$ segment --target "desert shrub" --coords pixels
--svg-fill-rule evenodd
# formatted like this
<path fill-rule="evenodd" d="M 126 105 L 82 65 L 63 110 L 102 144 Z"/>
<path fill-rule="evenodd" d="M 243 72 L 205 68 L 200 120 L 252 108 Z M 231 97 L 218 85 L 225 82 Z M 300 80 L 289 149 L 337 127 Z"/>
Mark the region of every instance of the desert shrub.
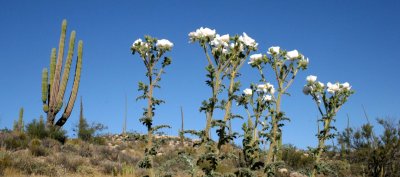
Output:
<path fill-rule="evenodd" d="M 297 150 L 293 145 L 284 145 L 282 151 L 282 160 L 290 167 L 295 170 L 304 169 L 306 169 L 311 170 L 313 167 L 314 161 L 311 155 L 310 156 L 304 152 L 302 151 Z"/>
<path fill-rule="evenodd" d="M 32 122 L 26 125 L 26 131 L 27 135 L 31 137 L 31 138 L 35 138 L 42 139 L 46 137 L 48 137 L 48 132 L 46 131 L 46 127 L 44 121 L 43 123 L 43 119 L 40 119 L 38 122 L 35 118 Z"/>
<path fill-rule="evenodd" d="M 12 158 L 9 152 L 1 150 L 0 153 L 0 176 L 4 175 L 4 170 L 12 164 Z"/>
<path fill-rule="evenodd" d="M 83 157 L 91 157 L 93 154 L 93 148 L 88 144 L 82 144 L 84 145 L 80 146 L 79 151 L 79 155 Z"/>
<path fill-rule="evenodd" d="M 42 142 L 38 139 L 34 138 L 36 139 L 32 139 L 29 144 L 29 151 L 30 151 L 32 155 L 37 156 L 43 156 L 47 155 L 48 152 L 47 152 L 46 148 L 42 146 Z"/>
<path fill-rule="evenodd" d="M 46 139 L 42 139 L 42 146 L 46 148 L 51 149 L 55 151 L 60 151 L 61 149 L 61 143 L 59 141 L 49 138 L 44 138 Z"/>
<path fill-rule="evenodd" d="M 81 165 L 77 167 L 77 171 L 78 173 L 83 175 L 86 176 L 94 176 L 95 169 L 92 168 L 92 167 L 85 165 Z"/>
<path fill-rule="evenodd" d="M 55 127 L 46 128 L 45 124 L 42 118 L 38 122 L 35 118 L 32 122 L 26 125 L 26 131 L 28 136 L 32 138 L 44 139 L 44 138 L 48 137 L 56 140 L 64 144 L 67 139 L 66 131 L 64 129 Z"/>
<path fill-rule="evenodd" d="M 118 160 L 119 162 L 131 165 L 134 165 L 138 163 L 139 159 L 139 157 L 132 156 L 124 153 L 119 153 L 118 156 Z"/>
<path fill-rule="evenodd" d="M 15 156 L 14 157 L 14 158 L 12 166 L 21 172 L 25 174 L 31 175 L 32 174 L 39 175 L 52 176 L 56 176 L 57 174 L 57 170 L 55 166 L 49 164 L 39 160 L 34 159 L 32 156 L 25 154 L 20 154 Z"/>
<path fill-rule="evenodd" d="M 246 168 L 239 168 L 241 169 L 237 169 L 239 170 L 235 172 L 235 175 L 238 177 L 255 177 L 255 175 L 250 169 Z"/>
<path fill-rule="evenodd" d="M 98 137 L 99 133 L 104 130 L 108 127 L 100 123 L 92 123 L 90 126 L 87 122 L 86 119 L 82 116 L 81 115 L 78 125 L 72 130 L 75 132 L 76 132 L 78 138 L 84 141 L 91 142 L 95 143 L 96 144 L 105 142 L 103 140 L 103 138 Z"/>
<path fill-rule="evenodd" d="M 61 128 L 51 127 L 48 131 L 49 135 L 48 137 L 56 140 L 63 144 L 66 142 L 67 138 L 68 138 L 66 134 L 68 133 L 63 129 Z"/>
<path fill-rule="evenodd" d="M 325 175 L 338 176 L 349 176 L 351 173 L 350 169 L 350 165 L 348 162 L 341 160 L 330 160 L 325 162 L 326 169 L 329 169 L 324 172 Z"/>
<path fill-rule="evenodd" d="M 85 164 L 85 160 L 82 157 L 70 154 L 60 154 L 53 157 L 55 158 L 52 159 L 48 159 L 51 161 L 49 162 L 63 167 L 67 170 L 71 172 L 77 172 L 77 171 L 79 167 L 80 166 Z"/>
<path fill-rule="evenodd" d="M 103 159 L 107 159 L 113 161 L 117 161 L 118 159 L 118 154 L 119 152 L 117 150 L 110 148 L 106 146 L 98 146 L 97 148 L 96 146 L 95 153 L 100 155 L 102 158 Z"/>
<path fill-rule="evenodd" d="M 106 143 L 106 139 L 103 137 L 99 136 L 95 136 L 94 138 L 93 136 L 91 143 L 95 144 L 96 145 L 105 145 Z"/>
<path fill-rule="evenodd" d="M 116 176 L 120 174 L 122 174 L 122 165 L 112 161 L 106 160 L 104 162 L 103 160 L 100 164 L 101 169 L 104 174 L 108 174 L 111 175 Z"/>
<path fill-rule="evenodd" d="M 0 139 L 1 147 L 5 147 L 8 150 L 16 150 L 25 149 L 28 145 L 29 140 L 27 136 L 25 134 L 16 132 L 13 132 L 9 133 L 1 133 L 0 135 Z"/>

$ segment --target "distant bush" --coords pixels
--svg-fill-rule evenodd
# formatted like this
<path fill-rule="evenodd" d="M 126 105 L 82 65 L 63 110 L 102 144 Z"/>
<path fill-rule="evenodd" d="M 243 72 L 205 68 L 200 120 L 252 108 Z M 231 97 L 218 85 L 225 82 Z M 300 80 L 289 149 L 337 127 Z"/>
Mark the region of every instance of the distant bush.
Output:
<path fill-rule="evenodd" d="M 48 137 L 48 132 L 46 131 L 46 127 L 44 122 L 42 118 L 38 121 L 35 119 L 30 123 L 26 125 L 26 132 L 30 137 L 35 138 L 42 139 L 46 137 Z"/>
<path fill-rule="evenodd" d="M 11 133 L 1 133 L 0 136 L 0 145 L 8 150 L 16 150 L 25 149 L 28 145 L 29 140 L 25 134 L 17 132 L 13 132 Z"/>
<path fill-rule="evenodd" d="M 311 171 L 313 167 L 314 163 L 312 156 L 303 151 L 298 150 L 297 148 L 292 145 L 284 145 L 282 149 L 282 159 L 286 164 L 288 166 L 294 169 L 295 170 L 300 170 Z"/>
<path fill-rule="evenodd" d="M 47 150 L 46 148 L 42 146 L 42 142 L 38 139 L 32 139 L 29 144 L 29 149 L 32 155 L 37 156 L 43 156 L 47 155 Z"/>
<path fill-rule="evenodd" d="M 43 139 L 48 137 L 56 140 L 64 144 L 67 139 L 66 131 L 63 129 L 54 127 L 46 128 L 45 124 L 42 118 L 38 121 L 35 119 L 30 123 L 26 125 L 26 132 L 28 136 L 32 138 Z"/>
<path fill-rule="evenodd" d="M 38 160 L 34 158 L 28 154 L 22 153 L 23 154 L 18 154 L 14 156 L 13 157 L 13 162 L 12 167 L 16 169 L 22 173 L 29 175 L 35 174 L 36 175 L 55 176 L 57 175 L 57 171 L 56 167 L 52 164 L 49 164 L 45 162 Z"/>
<path fill-rule="evenodd" d="M 4 174 L 4 170 L 12 164 L 12 158 L 9 152 L 4 151 L 0 151 L 0 176 L 3 176 Z"/>

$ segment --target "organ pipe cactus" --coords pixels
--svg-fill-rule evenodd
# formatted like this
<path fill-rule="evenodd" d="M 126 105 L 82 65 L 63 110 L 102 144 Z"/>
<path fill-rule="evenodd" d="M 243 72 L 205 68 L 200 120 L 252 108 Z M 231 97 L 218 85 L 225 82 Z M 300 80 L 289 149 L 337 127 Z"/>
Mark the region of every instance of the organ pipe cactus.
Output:
<path fill-rule="evenodd" d="M 42 72 L 42 95 L 43 109 L 46 114 L 47 112 L 47 127 L 53 127 L 51 126 L 61 127 L 64 125 L 70 116 L 72 110 L 75 102 L 79 86 L 81 73 L 82 64 L 82 60 L 83 42 L 80 40 L 78 44 L 77 57 L 75 69 L 75 74 L 72 87 L 69 98 L 64 110 L 59 119 L 55 122 L 56 115 L 57 115 L 63 106 L 64 97 L 68 81 L 73 58 L 74 53 L 75 41 L 76 32 L 74 31 L 71 32 L 69 41 L 68 46 L 68 51 L 65 63 L 63 65 L 64 52 L 64 48 L 66 35 L 67 25 L 67 21 L 63 20 L 62 24 L 62 28 L 60 37 L 58 50 L 54 47 L 51 51 L 50 62 L 50 74 L 47 68 L 44 68 Z M 62 76 L 61 73 L 62 69 L 63 71 Z"/>
<path fill-rule="evenodd" d="M 19 116 L 18 121 L 15 121 L 14 124 L 14 131 L 21 133 L 25 132 L 24 131 L 24 122 L 23 117 L 24 109 L 25 108 L 21 107 L 19 112 Z"/>

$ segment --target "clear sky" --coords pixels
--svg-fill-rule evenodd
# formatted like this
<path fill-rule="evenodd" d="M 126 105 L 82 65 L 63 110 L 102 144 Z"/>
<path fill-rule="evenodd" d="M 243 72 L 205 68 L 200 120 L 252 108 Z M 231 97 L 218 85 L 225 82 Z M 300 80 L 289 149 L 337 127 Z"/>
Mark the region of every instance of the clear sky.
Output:
<path fill-rule="evenodd" d="M 210 96 L 209 88 L 204 84 L 206 60 L 199 44 L 189 44 L 188 33 L 202 26 L 216 29 L 217 33 L 234 35 L 245 32 L 259 43 L 259 52 L 265 53 L 268 47 L 278 45 L 288 50 L 297 49 L 310 59 L 309 69 L 300 73 L 289 91 L 291 96 L 284 96 L 283 109 L 292 121 L 284 127 L 283 143 L 290 143 L 302 148 L 316 145 L 316 119 L 318 112 L 310 97 L 303 95 L 302 90 L 307 75 L 317 75 L 319 80 L 326 82 L 331 81 L 350 82 L 356 92 L 339 112 L 335 124 L 340 131 L 347 125 L 346 113 L 350 118 L 351 126 L 358 126 L 366 122 L 361 105 L 365 106 L 370 119 L 388 116 L 398 118 L 400 114 L 399 80 L 400 22 L 400 1 L 336 0 L 312 1 L 236 1 L 191 1 L 79 1 L 75 0 L 65 1 L 9 1 L 1 0 L 0 5 L 0 127 L 12 127 L 12 123 L 18 116 L 19 108 L 24 106 L 26 123 L 43 114 L 41 99 L 41 72 L 44 67 L 48 67 L 51 48 L 57 46 L 62 18 L 68 19 L 68 33 L 74 28 L 77 32 L 77 38 L 84 41 L 83 71 L 78 96 L 83 96 L 84 114 L 88 120 L 102 123 L 110 127 L 107 131 L 115 133 L 121 132 L 124 114 L 124 94 L 128 96 L 128 130 L 145 132 L 144 127 L 138 121 L 146 102 L 134 100 L 140 94 L 137 90 L 137 82 L 145 79 L 143 64 L 138 57 L 131 54 L 130 47 L 134 40 L 148 34 L 155 37 L 168 39 L 174 43 L 174 49 L 168 54 L 174 60 L 161 81 L 162 90 L 156 90 L 155 95 L 167 101 L 158 108 L 155 119 L 156 123 L 166 123 L 172 125 L 173 129 L 164 131 L 169 134 L 176 134 L 180 125 L 180 105 L 184 109 L 186 129 L 203 129 L 205 124 L 205 115 L 198 111 L 202 101 Z M 260 78 L 256 70 L 247 65 L 241 69 L 242 89 Z M 77 124 L 79 113 L 78 101 L 65 127 L 71 133 L 72 127 Z M 233 125 L 235 130 L 241 130 L 242 121 L 236 120 Z M 242 113 L 235 107 L 234 112 Z"/>

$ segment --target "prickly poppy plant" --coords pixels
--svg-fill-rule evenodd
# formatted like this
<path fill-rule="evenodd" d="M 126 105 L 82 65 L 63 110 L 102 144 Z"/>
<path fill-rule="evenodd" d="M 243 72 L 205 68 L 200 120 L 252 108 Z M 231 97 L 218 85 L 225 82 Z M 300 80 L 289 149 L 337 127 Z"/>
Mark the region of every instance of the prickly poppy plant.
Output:
<path fill-rule="evenodd" d="M 210 131 L 212 127 L 218 127 L 217 130 L 218 138 L 217 149 L 220 149 L 222 146 L 235 138 L 235 133 L 232 133 L 230 128 L 227 126 L 227 122 L 236 117 L 241 117 L 231 113 L 232 102 L 238 97 L 234 93 L 239 90 L 240 83 L 234 80 L 239 75 L 239 71 L 251 51 L 255 51 L 258 44 L 244 32 L 243 35 L 236 35 L 231 38 L 229 34 L 221 35 L 217 34 L 215 30 L 202 27 L 188 34 L 191 42 L 198 42 L 205 53 L 208 64 L 206 68 L 208 80 L 206 82 L 211 89 L 211 97 L 207 100 L 203 101 L 200 111 L 204 111 L 206 114 L 206 126 L 204 130 L 196 133 L 197 135 L 201 135 L 202 142 L 207 142 L 211 141 L 210 136 Z M 219 96 L 225 86 L 222 81 L 227 77 L 229 78 L 229 85 L 227 90 L 228 94 L 228 100 L 221 100 Z M 218 108 L 225 111 L 224 118 L 220 120 L 213 119 L 214 111 Z M 207 174 L 212 174 L 214 169 L 206 169 L 208 170 L 202 170 Z M 211 158 L 209 154 L 208 157 L 209 161 L 218 163 L 218 160 Z M 228 135 L 226 131 L 227 128 L 230 132 Z M 207 151 L 210 153 L 213 151 Z"/>
<path fill-rule="evenodd" d="M 167 57 L 163 57 L 164 54 L 172 49 L 173 45 L 169 40 L 163 39 L 159 40 L 150 36 L 145 36 L 145 40 L 138 39 L 131 45 L 132 54 L 138 53 L 146 68 L 147 83 L 139 82 L 139 88 L 138 90 L 142 92 L 141 96 L 137 97 L 137 101 L 141 99 L 147 100 L 147 106 L 148 107 L 144 108 L 143 117 L 139 119 L 141 123 L 146 126 L 148 132 L 147 137 L 147 145 L 145 149 L 145 156 L 143 160 L 139 163 L 139 167 L 148 169 L 148 176 L 154 176 L 153 168 L 153 158 L 157 153 L 158 144 L 153 144 L 153 133 L 157 132 L 159 129 L 166 128 L 171 128 L 167 125 L 153 126 L 153 118 L 155 114 L 156 107 L 164 102 L 163 100 L 154 98 L 153 93 L 155 88 L 161 88 L 158 81 L 161 81 L 161 75 L 165 73 L 165 68 L 171 64 L 171 58 Z"/>
<path fill-rule="evenodd" d="M 242 129 L 244 131 L 242 143 L 244 159 L 246 163 L 246 168 L 253 170 L 259 169 L 263 168 L 265 163 L 261 159 L 260 150 L 261 152 L 260 145 L 261 139 L 269 140 L 267 131 L 269 127 L 267 123 L 268 119 L 271 115 L 269 113 L 274 104 L 273 95 L 275 90 L 272 84 L 268 83 L 258 85 L 252 84 L 250 88 L 243 89 L 243 94 L 238 99 L 238 105 L 243 106 L 246 111 L 248 119 L 247 124 L 243 122 Z"/>
<path fill-rule="evenodd" d="M 254 54 L 250 56 L 250 60 L 248 63 L 252 68 L 257 68 L 261 76 L 260 82 L 267 83 L 267 79 L 264 74 L 264 69 L 267 65 L 271 67 L 273 72 L 275 76 L 275 80 L 277 87 L 277 94 L 272 93 L 271 97 L 275 102 L 274 108 L 269 110 L 271 115 L 272 115 L 270 123 L 271 125 L 270 134 L 268 135 L 270 138 L 270 146 L 267 157 L 267 162 L 274 162 L 279 159 L 280 149 L 282 142 L 282 133 L 281 128 L 284 124 L 283 125 L 282 121 L 289 120 L 281 109 L 281 105 L 282 97 L 285 94 L 290 95 L 286 91 L 293 83 L 298 71 L 307 69 L 309 61 L 307 58 L 296 50 L 289 51 L 283 50 L 278 46 L 274 46 L 269 48 L 266 55 L 260 54 Z"/>
<path fill-rule="evenodd" d="M 313 100 L 316 104 L 320 114 L 321 114 L 321 119 L 317 120 L 322 124 L 322 130 L 319 130 L 317 135 L 318 139 L 318 147 L 312 150 L 315 158 L 315 166 L 311 176 L 315 176 L 319 172 L 323 165 L 320 162 L 320 158 L 325 149 L 325 142 L 326 140 L 334 138 L 335 134 L 331 133 L 331 130 L 336 130 L 335 126 L 331 125 L 332 121 L 335 121 L 335 117 L 337 113 L 342 106 L 354 92 L 351 88 L 350 84 L 346 82 L 344 83 L 331 83 L 329 82 L 325 85 L 324 83 L 317 81 L 317 76 L 310 75 L 306 78 L 307 82 L 303 89 L 303 93 L 311 96 Z"/>

